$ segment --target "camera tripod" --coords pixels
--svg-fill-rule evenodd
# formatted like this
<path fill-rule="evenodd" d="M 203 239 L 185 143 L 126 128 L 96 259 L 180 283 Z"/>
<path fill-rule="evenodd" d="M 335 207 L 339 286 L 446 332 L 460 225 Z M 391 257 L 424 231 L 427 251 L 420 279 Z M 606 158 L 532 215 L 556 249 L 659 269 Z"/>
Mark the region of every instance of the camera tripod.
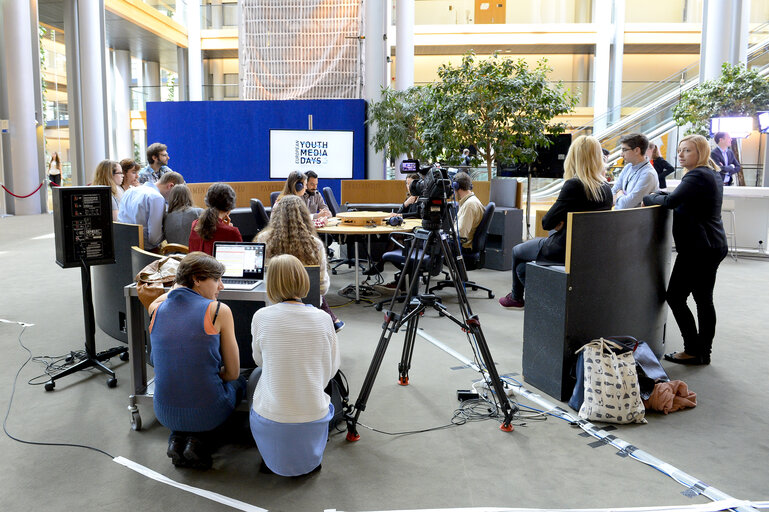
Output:
<path fill-rule="evenodd" d="M 412 357 L 419 319 L 428 307 L 435 309 L 441 317 L 446 317 L 460 327 L 480 354 L 479 364 L 490 387 L 496 396 L 504 416 L 500 429 L 508 432 L 513 430 L 512 419 L 514 412 L 505 392 L 481 328 L 479 317 L 472 313 L 461 278 L 460 268 L 464 271 L 462 256 L 452 257 L 451 241 L 447 235 L 439 229 L 419 229 L 415 233 L 406 257 L 404 269 L 401 273 L 393 298 L 385 314 L 385 320 L 379 341 L 354 407 L 346 414 L 347 441 L 356 441 L 360 439 L 357 429 L 359 415 L 364 411 L 392 335 L 406 323 L 406 331 L 401 360 L 398 366 L 400 385 L 408 385 Z M 451 315 L 435 294 L 417 293 L 425 257 L 430 249 L 435 249 L 437 244 L 441 252 L 433 251 L 432 258 L 442 257 L 449 270 L 450 276 L 456 290 L 462 318 Z M 411 273 L 413 277 L 408 287 L 400 314 L 393 312 L 399 290 L 406 290 L 405 280 L 409 266 L 415 267 Z M 431 261 L 430 265 L 435 265 L 437 261 Z"/>

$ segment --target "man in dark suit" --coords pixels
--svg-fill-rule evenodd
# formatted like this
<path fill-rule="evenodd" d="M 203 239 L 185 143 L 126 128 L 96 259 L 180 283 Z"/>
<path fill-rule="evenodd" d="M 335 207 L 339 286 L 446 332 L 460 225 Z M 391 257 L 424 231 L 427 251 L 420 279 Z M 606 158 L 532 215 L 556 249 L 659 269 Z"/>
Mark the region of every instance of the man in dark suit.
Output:
<path fill-rule="evenodd" d="M 714 135 L 714 139 L 716 146 L 711 153 L 711 158 L 721 169 L 720 173 L 723 180 L 724 185 L 732 185 L 735 181 L 734 176 L 742 169 L 734 154 L 730 148 L 732 140 L 729 134 L 725 132 L 719 132 Z"/>

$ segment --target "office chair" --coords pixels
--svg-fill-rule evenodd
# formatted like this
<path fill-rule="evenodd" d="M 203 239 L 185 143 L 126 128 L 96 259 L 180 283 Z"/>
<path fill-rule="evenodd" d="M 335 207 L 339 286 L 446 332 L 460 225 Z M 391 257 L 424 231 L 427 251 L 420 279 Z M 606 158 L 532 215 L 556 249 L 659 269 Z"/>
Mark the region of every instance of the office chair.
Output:
<path fill-rule="evenodd" d="M 266 227 L 269 221 L 269 217 L 261 201 L 255 198 L 250 198 L 250 207 L 255 219 L 257 231 L 257 234 Z"/>
<path fill-rule="evenodd" d="M 485 256 L 485 248 L 489 226 L 495 210 L 495 203 L 491 202 L 485 208 L 483 216 L 475 231 L 471 248 L 467 248 L 461 247 L 461 252 L 467 270 L 473 270 L 483 268 Z M 489 300 L 494 297 L 492 290 L 469 280 L 464 282 L 465 288 L 470 288 L 475 291 L 481 289 L 487 292 Z M 446 275 L 446 279 L 437 282 L 429 291 L 432 293 L 436 290 L 454 286 L 453 282 L 448 279 L 448 274 L 443 273 Z"/>
<path fill-rule="evenodd" d="M 338 202 L 333 191 L 330 187 L 324 187 L 322 190 L 323 197 L 325 201 L 327 206 L 334 217 L 340 212 L 347 212 L 347 206 L 341 206 Z"/>
<path fill-rule="evenodd" d="M 274 207 L 276 201 L 281 192 L 279 191 L 273 191 L 275 192 L 271 192 L 270 195 L 271 207 Z"/>

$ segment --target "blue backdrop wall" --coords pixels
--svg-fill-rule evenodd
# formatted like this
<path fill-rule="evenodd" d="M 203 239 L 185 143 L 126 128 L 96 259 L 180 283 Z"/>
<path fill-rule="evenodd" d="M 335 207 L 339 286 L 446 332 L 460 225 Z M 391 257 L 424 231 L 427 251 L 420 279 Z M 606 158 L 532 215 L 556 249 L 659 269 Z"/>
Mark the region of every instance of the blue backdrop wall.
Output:
<path fill-rule="evenodd" d="M 187 182 L 244 181 L 269 181 L 269 142 L 271 129 L 308 130 L 308 116 L 312 115 L 312 127 L 316 130 L 353 130 L 353 179 L 365 179 L 365 120 L 366 102 L 362 100 L 287 100 L 283 101 L 214 101 L 192 102 L 147 102 L 147 143 L 161 142 L 167 145 L 170 158 L 169 167 L 182 174 Z M 340 179 L 324 179 L 319 181 L 319 189 L 329 185 L 340 198 Z"/>

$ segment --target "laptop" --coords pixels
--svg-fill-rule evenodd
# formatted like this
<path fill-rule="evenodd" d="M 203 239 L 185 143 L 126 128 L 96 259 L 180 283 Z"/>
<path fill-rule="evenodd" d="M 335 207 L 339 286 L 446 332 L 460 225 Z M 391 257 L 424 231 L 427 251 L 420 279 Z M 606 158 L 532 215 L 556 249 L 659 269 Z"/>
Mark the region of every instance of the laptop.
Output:
<path fill-rule="evenodd" d="M 225 266 L 225 272 L 221 279 L 225 289 L 234 290 L 250 290 L 261 284 L 264 276 L 264 266 L 265 244 L 248 242 L 215 242 L 213 254 L 214 258 Z"/>

